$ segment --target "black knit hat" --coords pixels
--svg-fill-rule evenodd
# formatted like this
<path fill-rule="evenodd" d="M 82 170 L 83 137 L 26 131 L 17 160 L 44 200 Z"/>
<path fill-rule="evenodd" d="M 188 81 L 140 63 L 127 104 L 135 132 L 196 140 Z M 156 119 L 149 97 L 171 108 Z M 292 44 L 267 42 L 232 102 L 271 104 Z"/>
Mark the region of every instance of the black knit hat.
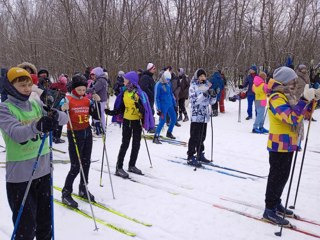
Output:
<path fill-rule="evenodd" d="M 72 78 L 72 89 L 75 89 L 76 87 L 83 86 L 87 87 L 87 82 L 85 78 L 79 75 L 74 75 Z"/>
<path fill-rule="evenodd" d="M 198 78 L 202 75 L 205 75 L 206 77 L 206 73 L 204 69 L 201 68 L 197 70 L 199 71 L 196 72 L 197 79 Z"/>

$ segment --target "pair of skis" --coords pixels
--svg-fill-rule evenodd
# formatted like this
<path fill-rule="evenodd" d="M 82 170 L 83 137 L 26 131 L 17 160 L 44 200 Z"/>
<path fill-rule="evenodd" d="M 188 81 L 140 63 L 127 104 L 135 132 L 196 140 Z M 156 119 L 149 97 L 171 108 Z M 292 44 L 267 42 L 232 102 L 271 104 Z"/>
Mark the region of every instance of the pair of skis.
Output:
<path fill-rule="evenodd" d="M 234 209 L 232 208 L 217 204 L 213 204 L 212 206 L 216 208 L 228 211 L 248 218 L 267 223 L 274 225 L 276 224 L 274 224 L 268 221 L 267 221 L 259 216 L 254 215 L 243 211 Z M 243 201 L 230 198 L 223 197 L 219 198 L 224 201 L 235 203 L 243 206 L 250 207 L 261 210 L 265 209 L 264 208 L 260 206 L 252 204 L 248 202 Z M 302 234 L 314 237 L 320 239 L 320 235 L 318 234 L 313 233 L 307 230 L 302 229 L 294 225 L 290 225 L 286 227 L 284 226 L 286 228 L 293 231 L 298 232 Z M 303 218 L 297 215 L 294 215 L 293 218 L 295 220 L 307 223 L 318 226 L 320 226 L 320 223 L 306 218 Z"/>
<path fill-rule="evenodd" d="M 101 209 L 109 212 L 126 219 L 136 223 L 147 227 L 151 227 L 152 225 L 153 224 L 146 223 L 131 217 L 127 216 L 127 215 L 109 207 L 102 203 L 98 202 L 91 202 L 93 206 L 97 207 Z M 121 233 L 132 237 L 136 236 L 136 233 L 134 233 L 130 231 L 107 222 L 101 219 L 97 218 L 95 218 L 97 222 L 103 225 Z M 66 208 L 75 212 L 87 218 L 92 219 L 92 217 L 90 213 L 85 210 L 78 208 L 73 208 L 63 203 L 59 200 L 55 198 L 55 203 Z M 73 197 L 82 201 L 88 203 L 87 199 L 83 198 L 76 194 L 72 194 Z M 62 190 L 60 187 L 54 186 L 54 189 L 61 192 Z"/>

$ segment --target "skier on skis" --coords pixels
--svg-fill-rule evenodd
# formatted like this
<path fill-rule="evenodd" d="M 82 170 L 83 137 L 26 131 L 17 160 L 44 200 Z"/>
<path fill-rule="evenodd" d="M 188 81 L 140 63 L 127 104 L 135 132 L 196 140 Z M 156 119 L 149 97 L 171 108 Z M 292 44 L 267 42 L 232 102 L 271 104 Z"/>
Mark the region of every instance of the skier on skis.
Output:
<path fill-rule="evenodd" d="M 50 181 L 50 160 L 49 147 L 47 139 L 45 141 L 39 156 L 38 153 L 43 137 L 43 133 L 47 133 L 55 129 L 56 124 L 62 125 L 67 123 L 67 115 L 62 112 L 53 109 L 46 111 L 41 101 L 29 100 L 32 90 L 33 83 L 31 76 L 24 68 L 12 67 L 8 72 L 4 81 L 4 87 L 8 95 L 8 99 L 0 104 L 0 127 L 3 138 L 6 144 L 6 185 L 8 202 L 12 212 L 12 219 L 14 224 L 17 220 L 18 214 L 26 192 L 28 181 L 31 181 L 30 189 L 25 200 L 23 210 L 14 239 L 16 240 L 35 239 L 51 240 L 52 230 L 51 202 L 50 199 L 51 194 Z M 32 179 L 29 179 L 36 165 L 36 168 Z M 38 158 L 38 165 L 35 164 Z"/>
<path fill-rule="evenodd" d="M 132 135 L 132 146 L 129 164 L 128 171 L 133 173 L 142 175 L 142 171 L 136 167 L 136 163 L 140 147 L 142 124 L 147 131 L 154 128 L 154 122 L 152 112 L 146 92 L 143 92 L 138 84 L 139 79 L 138 75 L 134 70 L 123 75 L 124 79 L 124 87 L 118 95 L 114 105 L 114 110 L 105 109 L 105 113 L 109 115 L 115 116 L 118 122 L 122 122 L 122 143 L 119 151 L 115 174 L 123 178 L 128 178 L 129 174 L 123 169 L 123 164 L 125 155 L 130 143 L 131 137 Z"/>
<path fill-rule="evenodd" d="M 289 225 L 289 221 L 280 216 L 285 213 L 286 216 L 293 216 L 293 211 L 284 208 L 281 202 L 281 196 L 286 183 L 289 177 L 293 154 L 299 146 L 300 137 L 301 131 L 300 131 L 304 116 L 308 110 L 308 106 L 311 101 L 320 99 L 320 90 L 313 89 L 306 85 L 302 94 L 298 100 L 295 99 L 296 83 L 297 75 L 291 68 L 285 67 L 280 67 L 274 71 L 273 78 L 269 80 L 268 87 L 271 91 L 269 99 L 269 107 L 268 111 L 270 126 L 267 148 L 269 152 L 269 161 L 270 167 L 265 197 L 265 210 L 263 214 L 263 218 L 270 222 L 285 226 Z"/>
<path fill-rule="evenodd" d="M 193 166 L 200 167 L 201 165 L 200 161 L 206 162 L 210 161 L 204 157 L 204 142 L 206 137 L 207 123 L 210 119 L 211 114 L 211 109 L 210 105 L 212 105 L 216 102 L 217 96 L 215 91 L 211 88 L 211 84 L 206 78 L 206 73 L 204 69 L 200 68 L 195 73 L 190 86 L 189 91 L 189 95 L 191 106 L 191 117 L 190 134 L 190 138 L 188 144 L 188 150 L 187 154 L 188 164 Z M 198 155 L 194 156 L 195 152 Z"/>

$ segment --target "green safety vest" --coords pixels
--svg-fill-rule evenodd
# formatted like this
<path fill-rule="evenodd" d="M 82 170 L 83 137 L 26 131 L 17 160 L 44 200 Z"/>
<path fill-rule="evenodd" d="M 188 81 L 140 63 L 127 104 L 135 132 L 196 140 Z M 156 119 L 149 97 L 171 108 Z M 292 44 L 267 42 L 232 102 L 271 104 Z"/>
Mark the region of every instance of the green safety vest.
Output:
<path fill-rule="evenodd" d="M 11 138 L 2 130 L 2 135 L 6 144 L 6 156 L 7 162 L 15 162 L 28 160 L 36 158 L 42 141 L 42 137 L 41 134 L 37 134 L 31 139 L 25 142 L 21 143 L 16 142 Z M 23 111 L 11 103 L 5 102 L 8 108 L 12 115 L 24 125 L 27 125 L 34 121 L 39 120 L 42 116 L 42 110 L 38 103 L 34 101 L 31 101 L 32 111 Z M 41 156 L 49 153 L 48 141 L 45 142 L 43 149 L 41 153 Z"/>

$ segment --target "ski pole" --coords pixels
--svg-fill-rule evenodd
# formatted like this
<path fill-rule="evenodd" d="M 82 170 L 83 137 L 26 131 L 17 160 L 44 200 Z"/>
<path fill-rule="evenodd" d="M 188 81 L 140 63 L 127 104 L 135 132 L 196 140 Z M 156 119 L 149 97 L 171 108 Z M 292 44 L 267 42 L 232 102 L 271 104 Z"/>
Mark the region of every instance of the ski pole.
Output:
<path fill-rule="evenodd" d="M 306 150 L 308 142 L 308 139 L 310 127 L 312 121 L 311 121 L 314 110 L 316 106 L 316 101 L 313 100 L 312 107 L 311 115 L 309 120 L 307 132 L 306 137 L 304 148 L 302 159 L 299 175 L 296 191 L 295 196 L 294 202 L 293 206 L 288 207 L 291 209 L 295 209 L 297 199 L 300 183 L 302 173 L 304 162 Z"/>
<path fill-rule="evenodd" d="M 50 186 L 51 190 L 50 197 L 51 211 L 51 215 L 52 233 L 52 240 L 56 239 L 55 238 L 54 231 L 54 198 L 53 181 L 53 151 L 52 147 L 53 141 L 53 135 L 52 131 L 50 131 L 49 136 L 49 145 L 50 153 L 49 151 L 50 157 Z"/>
<path fill-rule="evenodd" d="M 22 202 L 20 206 L 18 214 L 14 225 L 14 229 L 11 238 L 11 240 L 14 240 L 16 236 L 19 225 L 24 208 L 27 197 L 32 183 L 35 171 L 38 165 L 39 159 L 43 149 L 47 135 L 45 134 L 44 134 L 39 148 L 36 160 L 34 163 L 30 179 L 29 180 L 24 194 Z"/>
<path fill-rule="evenodd" d="M 145 131 L 144 130 L 142 125 L 141 128 L 142 126 L 142 130 L 143 134 L 146 147 L 147 151 L 150 164 L 150 168 L 153 168 L 151 159 L 149 150 L 148 145 L 146 139 Z"/>
<path fill-rule="evenodd" d="M 212 118 L 213 118 L 211 114 L 211 161 L 213 161 L 213 122 Z"/>
<path fill-rule="evenodd" d="M 90 206 L 93 222 L 94 221 L 95 228 L 94 231 L 97 231 L 98 229 L 96 222 L 95 216 L 94 214 L 92 205 L 89 193 L 87 184 L 87 180 L 86 180 L 83 168 L 80 157 L 80 155 L 76 139 L 72 124 L 70 117 L 69 111 L 65 111 L 67 112 L 68 119 L 70 126 L 70 128 L 72 135 L 73 140 L 75 147 L 76 152 L 80 167 L 80 171 L 82 175 L 85 186 L 86 193 L 88 197 L 88 201 Z"/>
<path fill-rule="evenodd" d="M 239 102 L 238 117 L 238 122 L 241 122 L 241 91 L 239 94 Z"/>
<path fill-rule="evenodd" d="M 103 150 L 105 154 L 108 170 L 109 176 L 111 187 L 113 198 L 114 200 L 115 198 L 113 186 L 111 175 L 110 167 L 107 154 L 106 147 L 106 143 L 105 145 L 106 139 L 106 137 L 105 132 L 103 126 L 102 129 L 102 136 L 103 146 Z M 101 124 L 101 118 L 99 105 L 98 105 L 97 101 L 94 101 L 97 109 L 98 117 Z M 102 162 L 101 168 L 100 181 L 100 186 L 102 186 L 102 181 L 103 163 L 103 157 Z"/>
<path fill-rule="evenodd" d="M 291 188 L 294 174 L 295 168 L 296 163 L 299 150 L 301 143 L 301 135 L 302 128 L 301 128 L 299 133 L 298 142 L 297 148 L 295 152 L 295 155 L 291 172 L 291 175 L 288 190 L 287 194 L 286 201 L 284 209 L 285 209 L 283 215 L 282 220 L 283 220 L 285 219 L 286 215 L 286 210 L 288 206 L 288 204 Z M 279 232 L 275 232 L 275 235 L 281 237 L 283 228 L 283 221 L 280 226 L 280 230 Z"/>

